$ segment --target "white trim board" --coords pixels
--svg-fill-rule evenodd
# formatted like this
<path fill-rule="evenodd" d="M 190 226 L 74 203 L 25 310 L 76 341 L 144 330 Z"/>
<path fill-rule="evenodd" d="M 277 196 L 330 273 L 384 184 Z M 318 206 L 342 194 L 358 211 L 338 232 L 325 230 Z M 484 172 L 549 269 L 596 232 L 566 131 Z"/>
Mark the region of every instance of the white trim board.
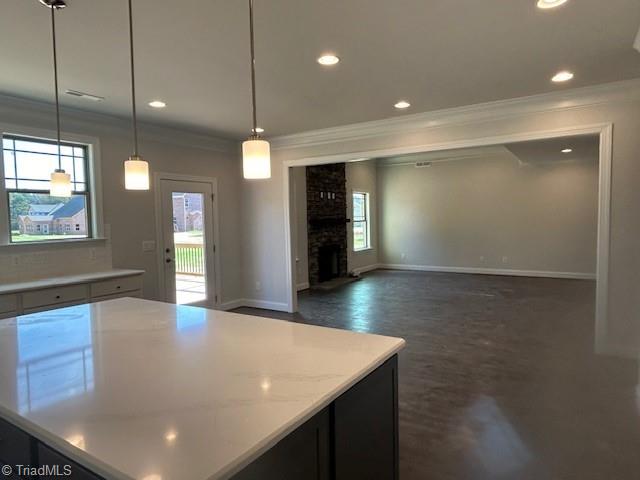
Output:
<path fill-rule="evenodd" d="M 358 275 L 372 271 L 373 271 L 380 268 L 380 264 L 372 264 L 366 266 L 355 268 L 351 271 L 355 274 Z"/>
<path fill-rule="evenodd" d="M 309 282 L 304 282 L 302 283 L 298 283 L 296 287 L 297 289 L 297 291 L 302 291 L 310 288 L 310 286 Z"/>
<path fill-rule="evenodd" d="M 596 273 L 567 272 L 528 270 L 504 269 L 469 267 L 436 266 L 420 265 L 388 264 L 379 264 L 378 269 L 391 270 L 416 271 L 429 272 L 457 273 L 466 274 L 498 275 L 503 276 L 533 277 L 567 279 L 596 280 Z"/>
<path fill-rule="evenodd" d="M 625 102 L 640 99 L 640 79 L 628 80 L 529 96 L 419 113 L 390 118 L 275 137 L 271 139 L 272 149 L 277 150 L 323 145 L 333 143 L 366 139 L 398 133 L 406 134 L 411 132 L 448 126 L 512 118 L 546 112 L 571 110 L 591 106 L 619 102 Z M 354 152 L 354 155 L 366 158 L 372 157 Z"/>
<path fill-rule="evenodd" d="M 253 299 L 237 299 L 232 301 L 226 302 L 220 305 L 219 309 L 225 311 L 232 310 L 237 308 L 246 307 L 268 310 L 277 311 L 288 312 L 288 305 L 285 303 L 275 302 Z"/>

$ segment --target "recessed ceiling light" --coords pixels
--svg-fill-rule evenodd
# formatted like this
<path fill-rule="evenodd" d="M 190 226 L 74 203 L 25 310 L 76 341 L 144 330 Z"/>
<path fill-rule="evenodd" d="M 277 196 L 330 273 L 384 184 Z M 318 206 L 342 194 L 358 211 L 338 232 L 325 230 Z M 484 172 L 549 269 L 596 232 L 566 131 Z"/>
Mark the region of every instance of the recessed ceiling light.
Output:
<path fill-rule="evenodd" d="M 393 106 L 397 109 L 406 109 L 410 107 L 412 105 L 408 102 L 403 100 L 398 102 Z"/>
<path fill-rule="evenodd" d="M 265 130 L 264 129 L 260 127 L 257 127 L 254 129 L 251 130 L 255 132 L 253 133 L 261 134 L 259 133 L 264 133 Z"/>
<path fill-rule="evenodd" d="M 153 108 L 164 108 L 166 107 L 166 103 L 160 100 L 156 100 L 149 102 L 149 104 L 148 105 Z"/>
<path fill-rule="evenodd" d="M 572 72 L 568 71 L 561 71 L 552 77 L 552 82 L 557 83 L 567 82 L 568 81 L 574 78 L 574 74 Z"/>
<path fill-rule="evenodd" d="M 561 152 L 565 154 L 571 153 L 574 151 L 570 148 L 566 148 L 561 151 Z"/>
<path fill-rule="evenodd" d="M 538 0 L 537 6 L 541 9 L 550 9 L 555 8 L 566 3 L 569 0 Z"/>
<path fill-rule="evenodd" d="M 318 63 L 324 66 L 332 66 L 337 64 L 340 62 L 340 58 L 333 54 L 325 54 L 321 56 L 317 59 Z"/>

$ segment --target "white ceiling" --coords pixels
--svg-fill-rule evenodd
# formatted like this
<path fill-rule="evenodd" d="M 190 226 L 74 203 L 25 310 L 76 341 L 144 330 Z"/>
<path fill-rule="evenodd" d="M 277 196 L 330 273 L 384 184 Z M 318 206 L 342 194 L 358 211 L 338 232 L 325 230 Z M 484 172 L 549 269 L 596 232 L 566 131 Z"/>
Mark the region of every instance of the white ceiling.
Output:
<path fill-rule="evenodd" d="M 632 48 L 640 20 L 639 0 L 573 0 L 556 10 L 537 10 L 534 0 L 256 0 L 257 71 L 259 122 L 271 136 L 403 115 L 392 107 L 401 97 L 413 103 L 407 114 L 640 77 L 640 54 Z M 250 127 L 247 2 L 243 0 L 135 0 L 138 88 L 141 116 L 145 121 L 236 137 L 245 136 Z M 66 106 L 126 117 L 129 113 L 128 58 L 126 0 L 68 0 L 70 6 L 59 14 L 59 45 L 61 89 L 74 89 L 106 97 L 100 104 L 63 95 Z M 0 27 L 0 94 L 52 101 L 49 12 L 35 0 L 3 0 Z M 335 51 L 343 61 L 330 70 L 317 65 L 314 59 L 323 51 Z M 577 78 L 568 85 L 553 85 L 548 80 L 558 69 L 574 70 Z M 165 110 L 152 110 L 145 103 L 158 97 L 169 103 Z"/>

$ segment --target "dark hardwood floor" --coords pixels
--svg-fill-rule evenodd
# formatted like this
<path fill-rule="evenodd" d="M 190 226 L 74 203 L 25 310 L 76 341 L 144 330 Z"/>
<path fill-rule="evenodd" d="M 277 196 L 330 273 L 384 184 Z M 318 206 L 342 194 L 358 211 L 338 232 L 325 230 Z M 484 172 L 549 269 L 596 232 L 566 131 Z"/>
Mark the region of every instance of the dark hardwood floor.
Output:
<path fill-rule="evenodd" d="M 377 271 L 366 275 L 361 281 L 327 292 L 302 292 L 299 297 L 299 311 L 296 315 L 244 308 L 238 312 L 331 327 L 402 337 L 408 342 L 400 357 L 401 480 L 630 480 L 640 478 L 640 394 L 637 362 L 593 354 L 595 282 L 586 281 L 433 273 Z"/>

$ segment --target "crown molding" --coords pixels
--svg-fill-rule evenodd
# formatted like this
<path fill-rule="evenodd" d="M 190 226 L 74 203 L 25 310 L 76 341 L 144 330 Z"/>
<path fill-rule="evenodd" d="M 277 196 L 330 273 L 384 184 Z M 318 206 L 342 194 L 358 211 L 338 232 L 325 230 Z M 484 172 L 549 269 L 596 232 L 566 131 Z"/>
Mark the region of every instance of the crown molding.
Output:
<path fill-rule="evenodd" d="M 629 80 L 505 100 L 496 101 L 414 114 L 405 116 L 341 126 L 275 137 L 271 139 L 272 149 L 277 150 L 316 146 L 332 143 L 365 139 L 398 133 L 403 133 L 439 127 L 464 124 L 481 121 L 502 119 L 545 112 L 562 111 L 610 103 L 640 99 L 640 79 Z"/>
<path fill-rule="evenodd" d="M 144 122 L 139 123 L 139 132 L 141 139 L 161 143 L 203 149 L 223 153 L 238 154 L 238 142 L 233 139 L 199 133 L 183 129 L 152 124 Z M 61 114 L 63 118 L 65 130 L 70 131 L 80 128 L 84 134 L 88 124 L 93 126 L 92 130 L 101 130 L 121 134 L 128 134 L 131 128 L 130 119 L 65 107 L 61 107 Z M 19 111 L 21 116 L 34 116 L 40 118 L 50 115 L 53 120 L 54 104 L 24 98 L 5 95 L 0 94 L 0 111 L 3 109 Z M 98 133 L 93 132 L 94 137 Z"/>

